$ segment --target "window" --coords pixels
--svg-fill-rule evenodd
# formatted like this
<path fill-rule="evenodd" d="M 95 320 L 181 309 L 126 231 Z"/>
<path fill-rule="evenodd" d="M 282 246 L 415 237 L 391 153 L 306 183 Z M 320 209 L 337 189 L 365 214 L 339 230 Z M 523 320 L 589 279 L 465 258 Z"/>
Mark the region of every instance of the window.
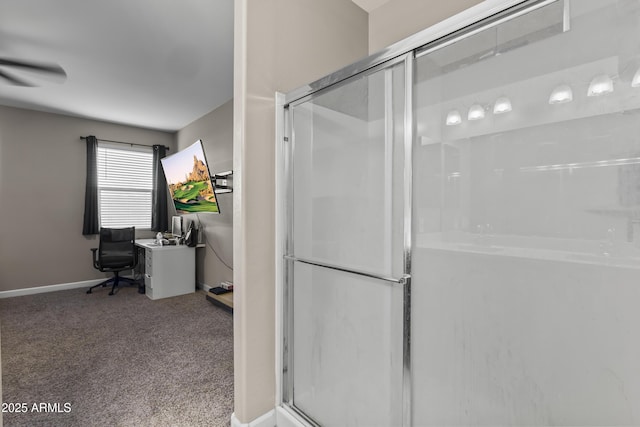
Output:
<path fill-rule="evenodd" d="M 152 218 L 153 162 L 152 147 L 127 146 L 99 142 L 97 150 L 98 195 L 99 217 L 100 227 L 128 227 L 133 226 L 144 229 L 150 229 Z"/>

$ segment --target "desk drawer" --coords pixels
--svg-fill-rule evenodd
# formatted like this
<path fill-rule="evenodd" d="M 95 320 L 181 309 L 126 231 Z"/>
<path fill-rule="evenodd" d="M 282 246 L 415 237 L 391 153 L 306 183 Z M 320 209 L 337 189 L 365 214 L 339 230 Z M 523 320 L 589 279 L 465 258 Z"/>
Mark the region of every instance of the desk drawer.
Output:
<path fill-rule="evenodd" d="M 145 293 L 150 299 L 154 299 L 154 294 L 153 285 L 152 287 L 153 282 L 152 278 L 147 274 L 145 274 L 144 279 L 145 289 Z"/>
<path fill-rule="evenodd" d="M 152 276 L 152 262 L 153 256 L 152 258 L 152 253 L 150 250 L 146 250 L 145 253 L 145 272 L 148 276 Z"/>

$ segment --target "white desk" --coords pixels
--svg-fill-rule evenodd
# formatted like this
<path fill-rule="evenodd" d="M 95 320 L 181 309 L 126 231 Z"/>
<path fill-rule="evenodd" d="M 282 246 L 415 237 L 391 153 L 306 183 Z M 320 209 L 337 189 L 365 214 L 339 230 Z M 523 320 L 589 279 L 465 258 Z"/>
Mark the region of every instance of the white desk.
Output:
<path fill-rule="evenodd" d="M 154 239 L 141 239 L 136 241 L 136 245 L 145 249 L 145 255 L 144 272 L 145 294 L 152 300 L 186 294 L 195 292 L 195 273 L 196 267 L 195 262 L 195 248 L 182 245 L 160 246 L 156 244 Z"/>

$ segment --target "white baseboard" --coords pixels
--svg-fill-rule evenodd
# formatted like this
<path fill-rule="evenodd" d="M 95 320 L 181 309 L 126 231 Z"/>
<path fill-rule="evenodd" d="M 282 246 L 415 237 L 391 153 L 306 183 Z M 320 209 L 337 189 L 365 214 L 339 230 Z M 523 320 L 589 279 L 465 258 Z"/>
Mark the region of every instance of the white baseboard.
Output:
<path fill-rule="evenodd" d="M 60 284 L 50 285 L 4 291 L 0 291 L 0 299 L 43 293 L 89 287 L 98 284 L 106 280 L 106 277 L 101 279 L 95 279 L 84 281 Z"/>
<path fill-rule="evenodd" d="M 197 286 L 198 288 L 204 290 L 206 292 L 207 292 L 215 286 L 206 285 L 208 284 L 200 283 L 198 281 Z"/>
<path fill-rule="evenodd" d="M 231 416 L 231 427 L 276 427 L 276 417 L 275 410 L 272 410 L 267 413 L 259 417 L 248 423 L 241 423 L 236 417 L 234 412 Z"/>
<path fill-rule="evenodd" d="M 276 407 L 276 408 L 248 423 L 241 423 L 236 417 L 234 412 L 231 416 L 231 427 L 309 427 L 309 425 L 282 407 Z"/>

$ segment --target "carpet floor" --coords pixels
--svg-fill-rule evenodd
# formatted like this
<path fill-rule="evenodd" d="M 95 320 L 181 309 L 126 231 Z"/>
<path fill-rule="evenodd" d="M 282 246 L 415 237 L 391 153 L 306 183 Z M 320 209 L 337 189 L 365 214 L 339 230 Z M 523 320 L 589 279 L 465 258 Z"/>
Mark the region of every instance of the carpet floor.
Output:
<path fill-rule="evenodd" d="M 108 288 L 98 288 L 91 295 L 80 289 L 0 299 L 3 402 L 14 405 L 11 412 L 3 412 L 5 427 L 24 426 L 228 426 L 233 408 L 233 336 L 232 315 L 207 301 L 202 290 L 193 294 L 157 300 L 138 293 L 136 287 L 123 287 L 113 296 L 107 296 Z"/>

